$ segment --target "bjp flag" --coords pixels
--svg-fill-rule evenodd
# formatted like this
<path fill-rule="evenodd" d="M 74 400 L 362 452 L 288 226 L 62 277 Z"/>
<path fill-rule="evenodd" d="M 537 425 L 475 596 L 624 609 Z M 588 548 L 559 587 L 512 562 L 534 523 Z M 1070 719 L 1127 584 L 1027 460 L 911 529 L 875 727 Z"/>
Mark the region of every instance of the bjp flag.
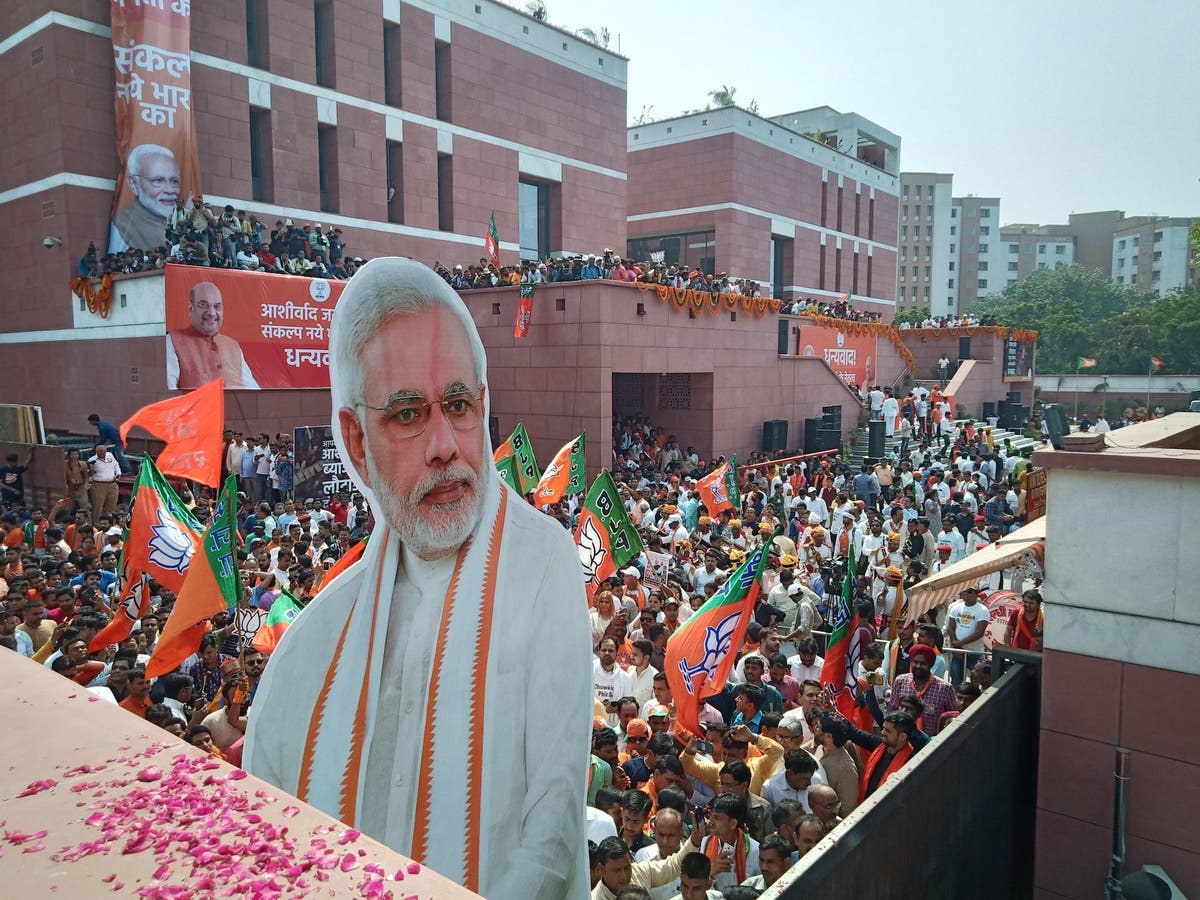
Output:
<path fill-rule="evenodd" d="M 703 505 L 707 508 L 709 515 L 714 516 L 725 509 L 736 510 L 740 494 L 737 477 L 736 455 L 731 455 L 730 459 L 696 484 Z"/>
<path fill-rule="evenodd" d="M 579 553 L 589 605 L 593 605 L 600 583 L 613 575 L 630 560 L 642 552 L 643 546 L 640 536 L 628 516 L 615 483 L 608 471 L 602 471 L 586 495 L 575 534 L 575 538 Z"/>
<path fill-rule="evenodd" d="M 127 538 L 122 553 L 122 569 L 143 573 L 174 592 L 179 592 L 200 539 L 201 527 L 161 473 L 151 459 L 145 459 L 133 487 L 132 510 Z"/>
<path fill-rule="evenodd" d="M 857 721 L 858 709 L 856 698 L 858 683 L 855 672 L 861 649 L 853 644 L 854 635 L 859 625 L 859 617 L 854 602 L 855 559 L 852 540 L 849 549 L 841 593 L 836 595 L 827 594 L 832 603 L 828 624 L 831 632 L 819 680 L 833 700 L 839 712 L 850 721 Z"/>
<path fill-rule="evenodd" d="M 236 552 L 238 537 L 236 521 L 236 477 L 230 476 L 223 487 L 211 522 L 197 543 L 198 552 L 187 569 L 187 576 L 178 592 L 175 607 L 167 619 L 147 668 L 147 676 L 154 677 L 173 671 L 196 651 L 200 640 L 209 630 L 208 618 L 235 606 L 244 591 L 237 565 Z"/>
<path fill-rule="evenodd" d="M 266 618 L 251 642 L 251 646 L 267 656 L 274 651 L 286 630 L 303 609 L 295 597 L 286 590 L 282 590 L 279 597 L 273 602 Z"/>
<path fill-rule="evenodd" d="M 567 496 L 583 492 L 585 484 L 585 469 L 584 456 L 585 434 L 581 435 L 561 448 L 543 474 L 534 492 L 535 503 L 540 509 L 559 501 Z"/>
<path fill-rule="evenodd" d="M 127 639 L 132 632 L 134 623 L 149 611 L 150 603 L 150 595 L 147 578 L 140 572 L 132 572 L 125 578 L 117 609 L 111 622 L 95 635 L 89 645 L 89 652 L 96 653 L 113 644 L 118 644 Z"/>
<path fill-rule="evenodd" d="M 223 381 L 217 379 L 194 391 L 145 406 L 123 423 L 120 429 L 121 439 L 125 441 L 129 432 L 135 425 L 166 441 L 166 448 L 158 455 L 157 465 L 164 474 L 194 480 L 215 488 L 220 484 L 224 414 Z"/>
<path fill-rule="evenodd" d="M 528 434 L 522 421 L 520 421 L 510 436 L 493 454 L 493 460 L 498 466 L 503 460 L 512 458 L 515 468 L 515 472 L 519 482 L 518 492 L 524 496 L 534 489 L 542 476 L 536 460 Z"/>
<path fill-rule="evenodd" d="M 728 578 L 723 586 L 668 639 L 665 656 L 665 672 L 675 704 L 677 721 L 690 732 L 700 734 L 699 711 L 705 698 L 719 693 L 725 686 L 751 620 L 767 558 L 767 549 L 772 546 L 773 537 L 746 558 Z"/>

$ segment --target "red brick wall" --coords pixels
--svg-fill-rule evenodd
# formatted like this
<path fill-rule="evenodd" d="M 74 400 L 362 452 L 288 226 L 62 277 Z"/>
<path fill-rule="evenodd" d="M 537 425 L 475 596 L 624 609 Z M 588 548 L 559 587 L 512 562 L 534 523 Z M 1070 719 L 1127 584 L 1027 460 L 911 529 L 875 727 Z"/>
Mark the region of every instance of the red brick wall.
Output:
<path fill-rule="evenodd" d="M 1047 651 L 1044 659 L 1038 785 L 1037 853 L 1034 896 L 1041 898 L 1091 898 L 1101 895 L 1112 846 L 1114 749 L 1119 745 L 1131 750 L 1127 838 L 1128 872 L 1147 864 L 1161 865 L 1187 896 L 1200 896 L 1200 748 L 1196 742 L 1195 698 L 1200 688 L 1200 677 L 1076 654 Z"/>

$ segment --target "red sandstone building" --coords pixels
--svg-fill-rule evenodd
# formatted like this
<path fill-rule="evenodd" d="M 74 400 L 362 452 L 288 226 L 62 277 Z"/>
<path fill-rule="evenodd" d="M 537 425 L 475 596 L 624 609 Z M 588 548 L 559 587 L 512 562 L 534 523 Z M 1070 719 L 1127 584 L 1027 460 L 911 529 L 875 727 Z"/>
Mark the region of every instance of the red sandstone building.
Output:
<path fill-rule="evenodd" d="M 711 274 L 722 272 L 768 284 L 774 297 L 828 300 L 849 292 L 856 306 L 880 313 L 890 322 L 895 310 L 900 137 L 860 116 L 823 107 L 766 119 L 733 106 L 632 127 L 628 131 L 629 204 L 628 253 L 639 260 L 661 252 L 666 263 L 679 262 Z"/>

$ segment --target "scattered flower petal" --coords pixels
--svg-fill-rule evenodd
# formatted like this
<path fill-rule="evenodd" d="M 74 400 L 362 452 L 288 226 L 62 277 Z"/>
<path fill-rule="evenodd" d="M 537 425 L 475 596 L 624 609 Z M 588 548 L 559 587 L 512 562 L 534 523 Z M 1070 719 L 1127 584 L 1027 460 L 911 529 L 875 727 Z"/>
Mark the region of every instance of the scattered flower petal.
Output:
<path fill-rule="evenodd" d="M 414 875 L 418 874 L 421 870 L 421 865 L 415 862 L 411 862 L 406 866 L 408 874 Z"/>
<path fill-rule="evenodd" d="M 138 780 L 142 782 L 155 782 L 163 779 L 163 772 L 158 768 L 153 766 L 149 766 L 140 770 L 137 774 Z"/>
<path fill-rule="evenodd" d="M 358 860 L 355 854 L 348 853 L 341 859 L 340 868 L 341 872 L 349 872 L 355 869 L 358 865 Z"/>
<path fill-rule="evenodd" d="M 53 779 L 43 779 L 32 783 L 23 791 L 15 795 L 20 798 L 36 795 L 57 785 L 57 781 Z"/>
<path fill-rule="evenodd" d="M 282 808 L 281 813 L 284 817 L 292 818 L 300 813 L 300 808 L 295 806 L 290 805 Z"/>

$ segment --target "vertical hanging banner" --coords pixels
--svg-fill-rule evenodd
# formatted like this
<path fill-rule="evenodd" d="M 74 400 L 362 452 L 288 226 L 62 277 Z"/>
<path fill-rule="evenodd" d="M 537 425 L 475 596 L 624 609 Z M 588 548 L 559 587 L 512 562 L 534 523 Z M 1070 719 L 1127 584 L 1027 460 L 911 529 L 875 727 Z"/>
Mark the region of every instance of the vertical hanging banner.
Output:
<path fill-rule="evenodd" d="M 531 284 L 522 284 L 519 288 L 520 294 L 514 331 L 514 338 L 523 338 L 527 336 L 531 320 L 535 285 Z"/>
<path fill-rule="evenodd" d="M 167 219 L 178 199 L 201 193 L 200 168 L 192 109 L 190 59 L 190 0 L 111 0 L 111 29 L 115 74 L 115 117 L 118 156 L 121 166 L 113 201 L 108 250 L 113 253 L 127 248 L 149 249 L 164 244 Z"/>

